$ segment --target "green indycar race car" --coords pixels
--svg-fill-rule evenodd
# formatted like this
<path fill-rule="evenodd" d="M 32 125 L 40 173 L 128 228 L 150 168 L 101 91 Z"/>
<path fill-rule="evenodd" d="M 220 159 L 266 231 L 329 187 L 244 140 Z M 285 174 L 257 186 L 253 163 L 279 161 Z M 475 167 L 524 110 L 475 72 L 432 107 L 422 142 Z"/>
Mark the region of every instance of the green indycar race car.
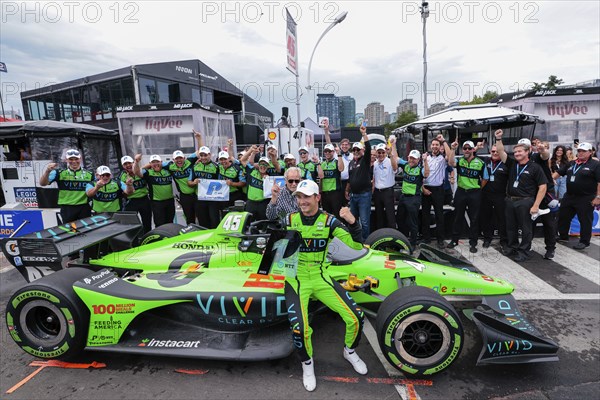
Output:
<path fill-rule="evenodd" d="M 1 239 L 3 253 L 28 282 L 9 299 L 6 312 L 7 325 L 12 338 L 27 354 L 46 359 L 75 357 L 84 350 L 250 361 L 283 358 L 294 350 L 284 294 L 285 279 L 293 269 L 302 237 L 297 232 L 284 230 L 274 221 L 252 221 L 249 212 L 227 213 L 216 229 L 168 224 L 142 235 L 140 221 L 135 213 L 102 214 L 21 237 Z M 419 259 L 411 256 L 412 249 L 404 236 L 394 229 L 382 229 L 372 233 L 362 250 L 352 250 L 336 239 L 329 246 L 328 260 L 330 275 L 338 280 L 367 314 L 376 317 L 376 331 L 381 351 L 393 366 L 408 375 L 432 375 L 449 367 L 459 357 L 465 338 L 459 315 L 448 300 L 472 301 L 476 307 L 462 311 L 479 329 L 484 343 L 477 364 L 557 361 L 558 344 L 543 336 L 521 313 L 512 294 L 513 286 L 504 280 L 483 275 L 473 266 L 429 246 L 421 245 Z M 310 308 L 315 312 L 323 308 L 316 302 Z"/>

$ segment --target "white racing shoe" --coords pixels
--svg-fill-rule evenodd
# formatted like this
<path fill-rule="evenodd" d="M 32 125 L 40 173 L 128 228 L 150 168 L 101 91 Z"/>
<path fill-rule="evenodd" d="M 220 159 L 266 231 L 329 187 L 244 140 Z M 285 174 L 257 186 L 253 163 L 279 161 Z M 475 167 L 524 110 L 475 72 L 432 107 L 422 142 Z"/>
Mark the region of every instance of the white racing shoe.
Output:
<path fill-rule="evenodd" d="M 356 372 L 362 375 L 366 375 L 368 371 L 366 364 L 365 364 L 354 350 L 350 350 L 344 347 L 344 351 L 343 355 L 346 360 L 351 364 Z"/>
<path fill-rule="evenodd" d="M 314 364 L 311 358 L 308 362 L 302 362 L 303 376 L 303 383 L 306 390 L 311 392 L 315 390 L 316 386 L 316 377 L 314 371 Z"/>

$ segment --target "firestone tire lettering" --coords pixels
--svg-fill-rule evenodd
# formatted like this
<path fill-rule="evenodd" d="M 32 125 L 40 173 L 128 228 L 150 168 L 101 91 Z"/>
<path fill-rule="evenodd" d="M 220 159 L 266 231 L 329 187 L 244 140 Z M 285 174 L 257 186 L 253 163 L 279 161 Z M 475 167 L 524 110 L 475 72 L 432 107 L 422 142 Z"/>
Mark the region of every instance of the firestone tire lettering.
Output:
<path fill-rule="evenodd" d="M 449 367 L 456 359 L 460 353 L 464 339 L 463 329 L 459 318 L 453 307 L 444 298 L 428 288 L 412 286 L 399 289 L 387 298 L 380 308 L 377 318 L 377 333 L 381 350 L 390 363 L 400 370 L 407 374 L 416 376 L 433 375 Z"/>

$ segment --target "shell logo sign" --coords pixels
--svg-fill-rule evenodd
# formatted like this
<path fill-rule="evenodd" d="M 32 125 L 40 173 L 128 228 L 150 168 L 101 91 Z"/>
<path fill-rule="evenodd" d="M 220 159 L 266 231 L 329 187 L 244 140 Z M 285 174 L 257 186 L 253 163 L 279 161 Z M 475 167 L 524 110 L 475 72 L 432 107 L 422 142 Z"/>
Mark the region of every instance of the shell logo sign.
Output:
<path fill-rule="evenodd" d="M 277 133 L 273 131 L 269 131 L 268 135 L 267 135 L 269 140 L 274 141 L 277 137 Z"/>

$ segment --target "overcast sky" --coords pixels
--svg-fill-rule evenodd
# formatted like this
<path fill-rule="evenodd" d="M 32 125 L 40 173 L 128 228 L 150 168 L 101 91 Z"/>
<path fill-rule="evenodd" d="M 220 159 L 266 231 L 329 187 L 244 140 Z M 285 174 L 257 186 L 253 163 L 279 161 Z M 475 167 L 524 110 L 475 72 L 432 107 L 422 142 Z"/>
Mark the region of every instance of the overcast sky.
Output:
<path fill-rule="evenodd" d="M 316 90 L 306 91 L 310 55 L 320 35 L 339 13 L 348 10 L 348 17 L 326 35 L 317 48 L 311 70 L 311 82 L 323 92 L 354 96 L 359 113 L 370 101 L 380 101 L 390 113 L 402 98 L 413 98 L 422 116 L 423 42 L 420 2 L 385 1 L 313 2 L 258 1 L 254 2 L 141 2 L 42 2 L 30 3 L 1 1 L 0 60 L 7 65 L 8 73 L 0 73 L 2 95 L 6 110 L 21 108 L 19 92 L 131 65 L 198 58 L 273 112 L 276 120 L 281 114 L 281 106 L 289 106 L 292 119 L 296 121 L 295 78 L 286 68 L 285 6 L 289 8 L 297 23 L 301 96 L 301 117 L 311 116 L 315 120 Z M 552 73 L 570 84 L 600 77 L 600 1 L 430 1 L 431 14 L 427 21 L 428 103 L 467 100 L 488 90 L 511 92 L 522 89 L 530 82 L 545 82 Z"/>

